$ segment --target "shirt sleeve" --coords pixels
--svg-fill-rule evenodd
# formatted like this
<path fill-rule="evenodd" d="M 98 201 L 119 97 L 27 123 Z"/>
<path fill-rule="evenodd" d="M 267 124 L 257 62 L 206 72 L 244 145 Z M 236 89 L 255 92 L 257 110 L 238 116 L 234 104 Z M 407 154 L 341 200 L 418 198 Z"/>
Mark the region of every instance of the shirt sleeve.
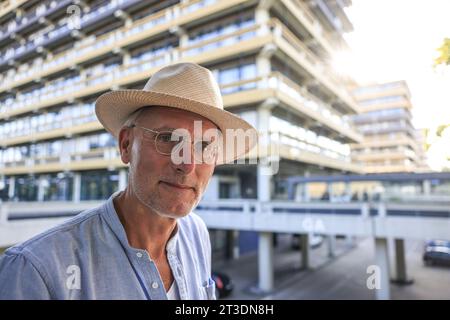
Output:
<path fill-rule="evenodd" d="M 23 253 L 9 253 L 7 252 L 0 257 L 0 300 L 36 300 L 51 299 L 50 291 L 41 274 L 31 262 Z"/>

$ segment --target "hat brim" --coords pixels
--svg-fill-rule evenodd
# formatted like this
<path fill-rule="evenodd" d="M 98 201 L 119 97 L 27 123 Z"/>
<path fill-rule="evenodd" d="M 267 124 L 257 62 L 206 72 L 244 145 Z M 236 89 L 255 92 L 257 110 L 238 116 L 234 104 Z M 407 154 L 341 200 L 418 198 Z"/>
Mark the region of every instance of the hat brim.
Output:
<path fill-rule="evenodd" d="M 221 130 L 223 137 L 223 152 L 218 158 L 217 165 L 229 163 L 248 154 L 256 144 L 258 139 L 258 134 L 254 127 L 244 120 L 232 113 L 197 101 L 163 93 L 151 91 L 135 90 L 130 89 L 128 90 L 116 90 L 102 94 L 95 102 L 95 110 L 98 120 L 116 139 L 125 122 L 132 113 L 142 107 L 147 106 L 165 106 L 184 110 L 198 114 L 210 120 Z M 231 142 L 233 147 L 238 145 L 237 139 L 241 139 L 244 132 L 246 136 L 244 148 L 226 148 Z M 239 135 L 226 133 L 230 129 L 234 132 L 242 133 Z M 244 131 L 235 131 L 240 129 Z M 242 140 L 238 141 L 242 144 Z"/>

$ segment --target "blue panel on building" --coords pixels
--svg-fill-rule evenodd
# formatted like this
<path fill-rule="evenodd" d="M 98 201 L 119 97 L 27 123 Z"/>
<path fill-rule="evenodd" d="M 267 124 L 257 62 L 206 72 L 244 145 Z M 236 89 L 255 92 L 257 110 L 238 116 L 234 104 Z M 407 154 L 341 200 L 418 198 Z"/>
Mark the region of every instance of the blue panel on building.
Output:
<path fill-rule="evenodd" d="M 239 234 L 239 248 L 240 254 L 250 253 L 248 252 L 256 251 L 258 246 L 258 233 L 253 231 L 240 231 Z"/>

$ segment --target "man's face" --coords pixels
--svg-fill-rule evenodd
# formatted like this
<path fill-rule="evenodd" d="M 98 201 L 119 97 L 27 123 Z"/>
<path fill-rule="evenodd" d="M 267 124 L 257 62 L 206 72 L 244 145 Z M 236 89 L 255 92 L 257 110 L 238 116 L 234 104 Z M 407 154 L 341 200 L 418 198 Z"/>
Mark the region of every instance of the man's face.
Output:
<path fill-rule="evenodd" d="M 143 111 L 135 122 L 136 128 L 126 129 L 128 133 L 120 136 L 121 144 L 124 139 L 129 139 L 129 155 L 130 169 L 129 182 L 131 189 L 140 202 L 160 215 L 166 217 L 179 218 L 188 214 L 199 201 L 212 175 L 215 166 L 213 162 L 197 164 L 192 155 L 192 160 L 187 163 L 177 163 L 173 161 L 170 155 L 164 155 L 159 153 L 155 144 L 155 133 L 142 129 L 142 127 L 157 131 L 166 131 L 181 130 L 189 134 L 194 141 L 194 121 L 201 121 L 202 131 L 218 129 L 212 122 L 201 116 L 187 111 L 165 107 L 152 107 Z"/>

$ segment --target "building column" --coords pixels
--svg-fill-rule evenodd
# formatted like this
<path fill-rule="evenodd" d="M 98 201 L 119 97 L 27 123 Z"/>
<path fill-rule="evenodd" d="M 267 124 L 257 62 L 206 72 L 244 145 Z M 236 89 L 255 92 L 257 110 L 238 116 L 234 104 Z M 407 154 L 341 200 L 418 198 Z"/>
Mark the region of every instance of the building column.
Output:
<path fill-rule="evenodd" d="M 124 190 L 126 188 L 127 184 L 127 170 L 125 169 L 121 169 L 119 170 L 119 174 L 118 189 L 120 190 Z"/>
<path fill-rule="evenodd" d="M 271 1 L 262 0 L 256 9 L 255 14 L 255 22 L 256 24 L 261 26 L 257 31 L 257 36 L 261 36 L 265 35 L 269 33 L 269 27 L 268 23 L 270 19 L 269 9 L 271 4 L 267 2 Z"/>
<path fill-rule="evenodd" d="M 426 195 L 430 195 L 431 193 L 431 184 L 430 180 L 424 180 L 422 183 L 423 194 Z"/>
<path fill-rule="evenodd" d="M 239 232 L 238 230 L 234 230 L 232 231 L 233 243 L 233 247 L 232 258 L 234 259 L 238 259 L 240 255 L 239 240 Z"/>
<path fill-rule="evenodd" d="M 270 232 L 259 232 L 258 251 L 258 260 L 259 282 L 259 289 L 265 292 L 269 292 L 273 290 L 274 286 L 274 280 L 273 251 L 273 234 Z"/>
<path fill-rule="evenodd" d="M 73 202 L 80 202 L 81 198 L 81 175 L 80 173 L 76 173 L 74 174 L 73 183 Z"/>
<path fill-rule="evenodd" d="M 379 269 L 380 273 L 378 274 L 380 287 L 375 289 L 375 295 L 377 300 L 386 300 L 390 299 L 390 279 L 389 264 L 388 243 L 386 238 L 375 238 L 375 257 L 376 265 Z"/>
<path fill-rule="evenodd" d="M 258 286 L 261 291 L 265 292 L 269 292 L 273 290 L 274 284 L 273 237 L 272 232 L 259 232 L 258 247 L 258 269 L 259 281 Z M 271 167 L 266 164 L 259 163 L 257 166 L 257 189 L 258 201 L 265 202 L 270 201 L 271 197 Z"/>
<path fill-rule="evenodd" d="M 299 238 L 301 250 L 301 269 L 307 270 L 309 267 L 310 246 L 309 241 L 309 234 L 300 234 L 300 240 Z"/>
<path fill-rule="evenodd" d="M 336 239 L 335 235 L 327 235 L 328 251 L 328 257 L 332 258 L 335 257 L 336 243 Z"/>
<path fill-rule="evenodd" d="M 345 193 L 348 197 L 349 198 L 349 202 L 351 202 L 352 195 L 352 191 L 350 182 L 346 182 L 345 185 Z"/>
<path fill-rule="evenodd" d="M 328 184 L 327 182 L 327 189 L 326 189 L 329 196 L 329 201 L 330 203 L 333 195 L 333 183 L 329 182 Z"/>
<path fill-rule="evenodd" d="M 351 248 L 355 247 L 356 243 L 356 241 L 355 236 L 351 235 L 346 235 L 346 242 L 347 246 Z"/>
<path fill-rule="evenodd" d="M 13 199 L 15 195 L 15 176 L 10 176 L 9 179 L 8 196 L 9 199 Z"/>
<path fill-rule="evenodd" d="M 394 280 L 395 283 L 404 284 L 409 284 L 413 283 L 413 280 L 408 278 L 407 272 L 406 259 L 404 244 L 404 239 L 394 239 L 395 247 L 395 261 L 396 277 Z"/>
<path fill-rule="evenodd" d="M 40 202 L 44 201 L 45 188 L 47 187 L 47 182 L 43 176 L 40 176 L 38 180 L 38 188 L 37 201 Z"/>

